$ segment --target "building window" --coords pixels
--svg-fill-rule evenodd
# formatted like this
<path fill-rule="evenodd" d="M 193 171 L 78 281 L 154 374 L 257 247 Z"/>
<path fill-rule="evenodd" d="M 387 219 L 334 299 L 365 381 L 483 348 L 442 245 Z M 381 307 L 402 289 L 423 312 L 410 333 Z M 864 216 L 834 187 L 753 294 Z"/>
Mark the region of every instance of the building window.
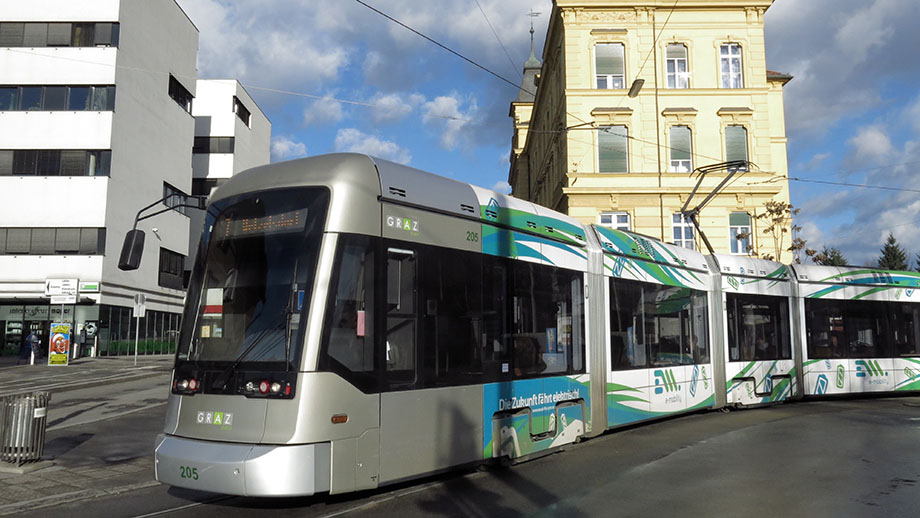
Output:
<path fill-rule="evenodd" d="M 730 246 L 732 254 L 749 254 L 751 250 L 751 218 L 749 214 L 745 212 L 732 212 L 729 217 L 730 229 Z"/>
<path fill-rule="evenodd" d="M 193 96 L 171 73 L 169 77 L 168 92 L 169 96 L 181 107 L 188 113 L 191 114 L 192 110 L 192 106 Z"/>
<path fill-rule="evenodd" d="M 0 22 L 0 47 L 91 47 L 95 46 L 108 47 L 118 47 L 119 24 L 108 22 L 53 23 L 35 22 Z"/>
<path fill-rule="evenodd" d="M 628 131 L 626 126 L 622 125 L 609 126 L 598 129 L 598 171 L 604 173 L 613 173 L 628 172 Z"/>
<path fill-rule="evenodd" d="M 682 44 L 669 44 L 666 49 L 666 62 L 667 88 L 682 89 L 689 88 L 689 76 L 687 54 L 687 47 Z"/>
<path fill-rule="evenodd" d="M 679 213 L 672 216 L 673 239 L 672 243 L 678 246 L 693 250 L 695 248 L 694 229 L 691 221 Z"/>
<path fill-rule="evenodd" d="M 0 176 L 14 175 L 19 176 L 110 176 L 111 151 L 107 150 L 0 150 Z"/>
<path fill-rule="evenodd" d="M 187 202 L 188 195 L 180 190 L 165 182 L 163 184 L 163 204 L 173 209 L 181 214 L 186 215 L 186 207 L 184 206 Z"/>
<path fill-rule="evenodd" d="M 245 107 L 238 97 L 234 96 L 233 101 L 233 110 L 236 114 L 243 122 L 247 127 L 250 127 L 251 118 L 251 114 L 249 110 Z"/>
<path fill-rule="evenodd" d="M 104 255 L 105 247 L 105 228 L 0 228 L 0 255 Z"/>
<path fill-rule="evenodd" d="M 115 95 L 115 86 L 0 86 L 0 111 L 114 111 Z"/>
<path fill-rule="evenodd" d="M 725 139 L 726 161 L 748 161 L 747 136 L 747 131 L 745 127 L 740 125 L 731 125 L 725 127 Z"/>
<path fill-rule="evenodd" d="M 199 154 L 220 153 L 233 153 L 235 141 L 233 137 L 194 137 L 193 149 L 193 153 Z"/>
<path fill-rule="evenodd" d="M 194 178 L 192 181 L 192 196 L 210 196 L 211 192 L 219 185 L 219 179 L 201 178 Z"/>
<path fill-rule="evenodd" d="M 628 231 L 631 230 L 630 225 L 630 215 L 626 212 L 602 212 L 599 216 L 600 225 L 613 229 L 624 231 Z"/>
<path fill-rule="evenodd" d="M 721 70 L 722 88 L 743 88 L 742 61 L 741 48 L 739 44 L 733 43 L 720 45 L 720 60 Z"/>
<path fill-rule="evenodd" d="M 181 254 L 169 250 L 164 248 L 160 248 L 158 278 L 158 285 L 163 287 L 175 289 L 182 289 L 183 285 L 183 269 L 185 257 Z"/>
<path fill-rule="evenodd" d="M 670 171 L 680 173 L 688 173 L 692 171 L 692 153 L 691 132 L 689 126 L 671 126 L 670 131 L 669 145 L 670 147 Z"/>
<path fill-rule="evenodd" d="M 595 45 L 596 85 L 598 89 L 621 89 L 625 88 L 625 74 L 624 45 L 620 43 L 609 43 Z"/>

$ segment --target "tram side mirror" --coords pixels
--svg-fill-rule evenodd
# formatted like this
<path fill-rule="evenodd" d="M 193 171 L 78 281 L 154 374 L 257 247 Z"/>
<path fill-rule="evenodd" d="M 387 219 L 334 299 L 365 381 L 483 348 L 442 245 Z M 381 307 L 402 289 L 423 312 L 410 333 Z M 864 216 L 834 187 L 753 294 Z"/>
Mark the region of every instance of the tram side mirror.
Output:
<path fill-rule="evenodd" d="M 126 271 L 134 270 L 138 269 L 142 257 L 145 238 L 145 233 L 141 230 L 134 229 L 127 233 L 122 248 L 118 265 L 119 269 Z"/>

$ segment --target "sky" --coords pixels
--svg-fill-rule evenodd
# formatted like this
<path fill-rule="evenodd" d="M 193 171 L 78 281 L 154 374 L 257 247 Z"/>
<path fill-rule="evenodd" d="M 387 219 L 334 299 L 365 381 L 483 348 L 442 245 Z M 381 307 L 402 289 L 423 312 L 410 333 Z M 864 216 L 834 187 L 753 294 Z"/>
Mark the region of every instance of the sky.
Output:
<path fill-rule="evenodd" d="M 198 66 L 201 79 L 239 79 L 272 122 L 271 158 L 277 161 L 341 151 L 362 152 L 506 193 L 512 130 L 509 107 L 517 92 L 517 86 L 530 50 L 530 23 L 534 22 L 536 54 L 540 59 L 552 1 L 545 0 L 362 0 L 490 70 L 495 76 L 463 60 L 353 0 L 177 0 L 200 31 Z M 920 243 L 920 176 L 913 172 L 920 162 L 920 61 L 917 57 L 916 0 L 776 0 L 766 13 L 765 24 L 768 69 L 794 75 L 784 91 L 791 201 L 800 211 L 796 219 L 809 248 L 837 247 L 852 265 L 874 264 L 890 231 L 909 255 L 911 268 L 916 265 Z"/>

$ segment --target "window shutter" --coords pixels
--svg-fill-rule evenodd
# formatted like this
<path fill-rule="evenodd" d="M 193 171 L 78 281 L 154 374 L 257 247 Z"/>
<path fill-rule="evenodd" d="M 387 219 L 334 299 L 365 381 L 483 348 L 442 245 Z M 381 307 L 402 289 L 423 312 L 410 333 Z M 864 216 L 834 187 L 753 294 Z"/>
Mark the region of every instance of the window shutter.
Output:
<path fill-rule="evenodd" d="M 48 23 L 25 23 L 24 28 L 22 43 L 24 47 L 47 47 Z"/>
<path fill-rule="evenodd" d="M 666 59 L 686 59 L 687 55 L 687 50 L 685 46 L 681 44 L 669 44 L 666 49 Z"/>
<path fill-rule="evenodd" d="M 82 228 L 80 232 L 80 240 L 79 253 L 85 255 L 93 255 L 100 253 L 98 249 L 98 243 L 99 229 L 95 228 Z"/>
<path fill-rule="evenodd" d="M 598 150 L 599 162 L 599 172 L 628 172 L 628 161 L 627 128 L 624 126 L 610 126 L 610 127 L 599 129 L 598 134 L 599 152 Z"/>
<path fill-rule="evenodd" d="M 59 253 L 75 253 L 79 252 L 80 236 L 80 228 L 59 228 L 57 230 L 55 242 L 55 251 Z"/>
<path fill-rule="evenodd" d="M 12 175 L 13 169 L 13 161 L 14 151 L 10 150 L 0 151 L 0 176 L 7 175 Z"/>
<path fill-rule="evenodd" d="M 616 44 L 599 44 L 595 46 L 596 62 L 596 74 L 609 74 L 624 75 L 624 46 L 618 43 Z"/>
<path fill-rule="evenodd" d="M 71 23 L 49 23 L 48 25 L 47 46 L 70 46 L 71 40 Z"/>
<path fill-rule="evenodd" d="M 31 228 L 8 228 L 7 231 L 6 254 L 28 254 L 30 250 L 31 234 Z"/>
<path fill-rule="evenodd" d="M 24 31 L 24 23 L 18 22 L 5 22 L 0 24 L 0 47 L 19 47 L 23 45 Z"/>
<path fill-rule="evenodd" d="M 688 126 L 673 126 L 670 131 L 670 151 L 672 160 L 691 160 L 691 133 Z"/>
<path fill-rule="evenodd" d="M 111 45 L 112 39 L 112 23 L 97 23 L 95 25 L 94 44 L 98 46 L 106 46 Z"/>
<path fill-rule="evenodd" d="M 751 222 L 751 218 L 749 214 L 745 212 L 732 212 L 730 215 L 730 226 L 750 226 Z"/>
<path fill-rule="evenodd" d="M 748 160 L 747 147 L 747 130 L 742 126 L 727 126 L 725 131 L 726 161 L 743 160 Z"/>

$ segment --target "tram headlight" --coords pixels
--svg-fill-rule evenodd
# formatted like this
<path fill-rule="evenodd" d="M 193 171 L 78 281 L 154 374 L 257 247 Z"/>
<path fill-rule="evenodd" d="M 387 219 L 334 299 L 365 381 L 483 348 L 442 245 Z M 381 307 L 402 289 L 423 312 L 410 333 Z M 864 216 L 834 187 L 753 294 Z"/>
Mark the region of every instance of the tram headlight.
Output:
<path fill-rule="evenodd" d="M 184 379 L 182 380 L 177 380 L 176 384 L 176 388 L 183 391 L 188 389 L 189 385 L 189 381 Z"/>
<path fill-rule="evenodd" d="M 271 383 L 270 389 L 273 394 L 277 394 L 280 393 L 281 389 L 281 384 L 277 382 L 272 382 L 274 383 Z"/>

